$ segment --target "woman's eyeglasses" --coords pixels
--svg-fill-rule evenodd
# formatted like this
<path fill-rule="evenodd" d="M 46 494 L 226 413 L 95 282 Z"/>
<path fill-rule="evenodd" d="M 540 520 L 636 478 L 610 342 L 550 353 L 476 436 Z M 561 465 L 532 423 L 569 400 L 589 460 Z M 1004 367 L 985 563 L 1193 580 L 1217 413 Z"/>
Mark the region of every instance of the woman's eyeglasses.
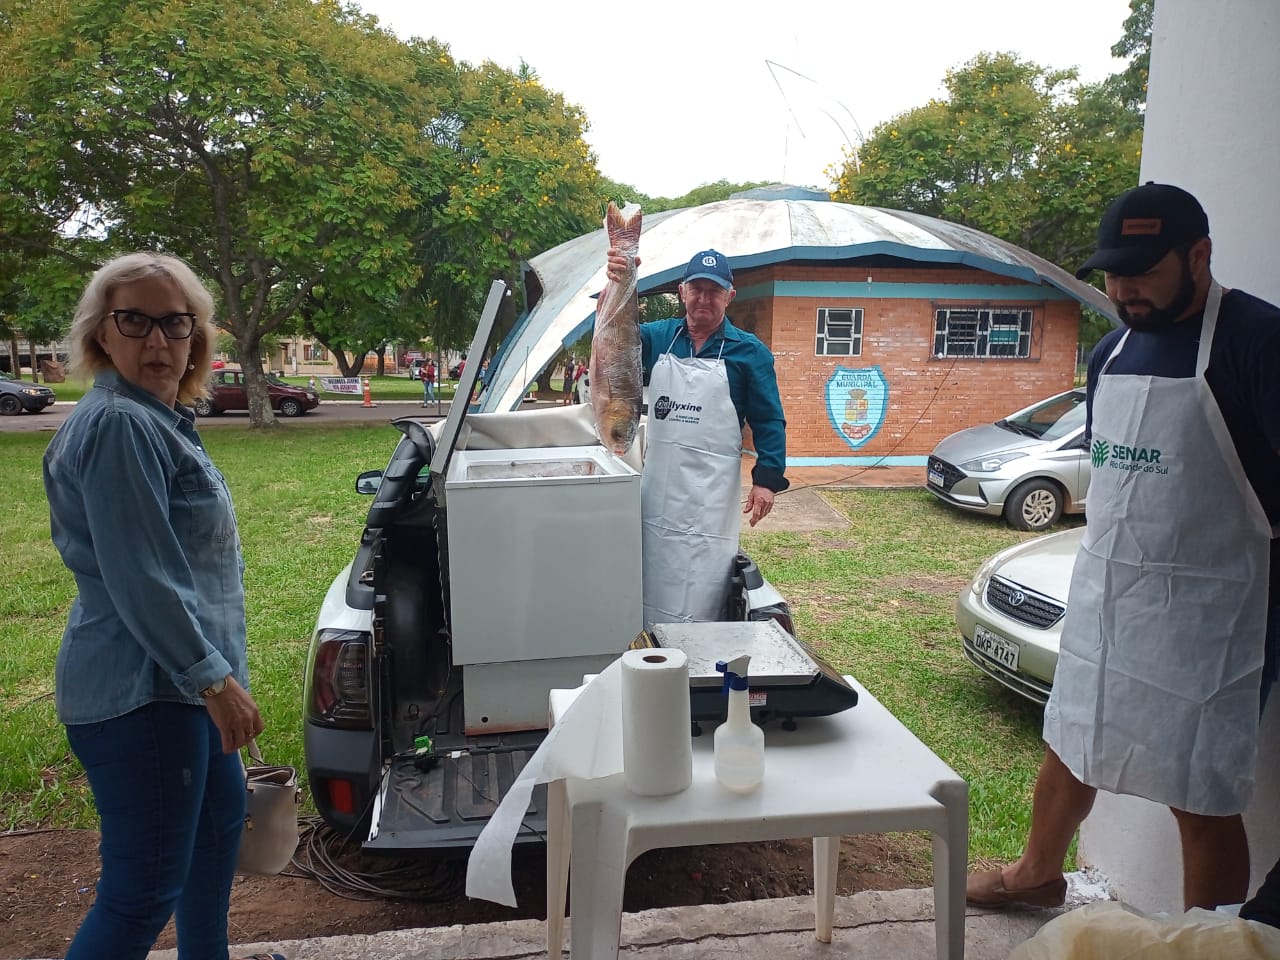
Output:
<path fill-rule="evenodd" d="M 139 339 L 148 337 L 155 326 L 159 326 L 164 337 L 171 340 L 187 339 L 192 335 L 196 318 L 196 314 L 183 312 L 168 314 L 162 317 L 154 317 L 137 310 L 119 309 L 110 313 L 120 334 L 126 337 Z"/>

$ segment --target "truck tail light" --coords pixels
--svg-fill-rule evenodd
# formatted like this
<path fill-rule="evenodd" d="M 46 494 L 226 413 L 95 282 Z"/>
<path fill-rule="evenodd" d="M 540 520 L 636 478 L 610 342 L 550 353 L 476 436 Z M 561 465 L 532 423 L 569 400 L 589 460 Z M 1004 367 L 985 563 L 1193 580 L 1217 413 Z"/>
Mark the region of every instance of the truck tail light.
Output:
<path fill-rule="evenodd" d="M 372 725 L 368 633 L 323 629 L 318 631 L 312 641 L 311 670 L 307 678 L 304 702 L 309 718 L 314 721 L 339 727 L 369 729 Z"/>
<path fill-rule="evenodd" d="M 323 780 L 323 786 L 326 790 L 330 807 L 336 812 L 350 816 L 354 816 L 356 812 L 354 799 L 355 793 L 352 781 L 334 778 Z"/>

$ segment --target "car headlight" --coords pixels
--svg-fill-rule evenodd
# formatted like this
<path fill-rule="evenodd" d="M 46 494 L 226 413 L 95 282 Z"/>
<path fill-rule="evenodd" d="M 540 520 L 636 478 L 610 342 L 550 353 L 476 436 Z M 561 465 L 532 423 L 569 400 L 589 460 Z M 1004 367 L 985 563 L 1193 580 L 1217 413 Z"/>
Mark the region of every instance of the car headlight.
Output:
<path fill-rule="evenodd" d="M 44 395 L 44 391 L 37 388 L 24 388 L 21 393 L 31 396 L 40 396 Z"/>
<path fill-rule="evenodd" d="M 980 472 L 994 472 L 1008 463 L 1028 455 L 1023 452 L 1008 452 L 969 460 L 962 463 L 958 466 L 967 471 Z"/>
<path fill-rule="evenodd" d="M 981 597 L 985 592 L 987 586 L 998 564 L 999 553 L 983 563 L 971 581 L 970 590 L 975 597 Z"/>

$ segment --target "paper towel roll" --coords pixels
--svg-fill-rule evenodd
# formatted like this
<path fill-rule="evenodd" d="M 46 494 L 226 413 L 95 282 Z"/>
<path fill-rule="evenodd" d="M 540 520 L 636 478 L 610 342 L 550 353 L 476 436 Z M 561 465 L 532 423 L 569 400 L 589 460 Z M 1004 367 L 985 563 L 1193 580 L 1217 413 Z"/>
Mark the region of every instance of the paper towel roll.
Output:
<path fill-rule="evenodd" d="M 622 710 L 623 770 L 627 786 L 633 793 L 650 796 L 672 795 L 689 787 L 692 777 L 691 716 L 687 655 L 679 649 L 658 648 L 626 651 L 622 658 Z"/>

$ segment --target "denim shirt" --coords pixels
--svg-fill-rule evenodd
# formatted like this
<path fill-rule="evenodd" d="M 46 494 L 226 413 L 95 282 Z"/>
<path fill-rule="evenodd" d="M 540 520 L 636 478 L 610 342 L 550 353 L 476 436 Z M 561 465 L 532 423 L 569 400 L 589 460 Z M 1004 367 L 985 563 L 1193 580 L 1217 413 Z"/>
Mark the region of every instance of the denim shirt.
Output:
<path fill-rule="evenodd" d="M 786 422 L 779 394 L 773 356 L 767 347 L 753 335 L 736 327 L 726 316 L 717 331 L 711 335 L 697 355 L 701 358 L 722 359 L 725 363 L 731 397 L 740 423 L 748 423 L 758 459 L 752 470 L 753 483 L 779 493 L 790 485 L 784 476 L 786 464 Z M 646 381 L 659 357 L 668 352 L 682 358 L 693 356 L 693 347 L 683 318 L 670 318 L 640 324 L 642 357 Z"/>
<path fill-rule="evenodd" d="M 189 408 L 170 408 L 112 371 L 104 371 L 51 441 L 44 458 L 44 481 L 50 508 L 52 540 L 76 580 L 79 595 L 73 602 L 56 662 L 56 702 L 58 718 L 64 724 L 90 723 L 115 718 L 155 700 L 202 704 L 199 692 L 229 674 L 248 688 L 242 556 L 234 512 L 225 480 L 204 451 Z"/>

